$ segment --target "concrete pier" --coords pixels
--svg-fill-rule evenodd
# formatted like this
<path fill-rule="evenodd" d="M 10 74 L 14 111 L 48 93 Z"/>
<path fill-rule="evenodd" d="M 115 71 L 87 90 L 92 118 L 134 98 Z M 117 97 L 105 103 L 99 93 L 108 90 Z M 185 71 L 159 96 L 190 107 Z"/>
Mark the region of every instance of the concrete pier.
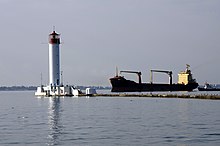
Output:
<path fill-rule="evenodd" d="M 129 94 L 123 93 L 120 93 L 116 94 L 94 94 L 93 96 L 101 97 L 99 96 L 106 97 L 137 97 L 154 98 L 176 98 L 193 99 L 207 99 L 216 100 L 220 100 L 220 95 L 216 94 L 200 94 L 196 95 L 182 94 L 153 94 L 149 93 L 145 94 Z M 80 96 L 84 96 L 83 94 Z"/>

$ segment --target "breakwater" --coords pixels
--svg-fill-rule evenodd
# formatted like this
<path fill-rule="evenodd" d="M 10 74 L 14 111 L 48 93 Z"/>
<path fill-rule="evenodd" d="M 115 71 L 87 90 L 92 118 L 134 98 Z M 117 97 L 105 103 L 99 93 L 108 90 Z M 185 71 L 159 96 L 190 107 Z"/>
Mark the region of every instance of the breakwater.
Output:
<path fill-rule="evenodd" d="M 145 94 L 129 94 L 123 93 L 120 93 L 116 94 L 96 94 L 92 95 L 95 96 L 99 97 L 97 96 L 110 97 L 137 97 L 154 98 L 177 98 L 194 99 L 207 99 L 216 100 L 220 100 L 220 95 L 216 94 L 201 94 L 197 95 L 181 94 L 151 94 L 153 93 Z"/>

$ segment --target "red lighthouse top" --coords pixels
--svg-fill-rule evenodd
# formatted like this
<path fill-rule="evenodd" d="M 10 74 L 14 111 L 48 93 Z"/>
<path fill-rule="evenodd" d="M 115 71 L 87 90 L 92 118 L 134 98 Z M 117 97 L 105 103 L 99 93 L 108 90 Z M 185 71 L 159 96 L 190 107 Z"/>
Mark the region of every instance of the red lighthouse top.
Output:
<path fill-rule="evenodd" d="M 49 35 L 49 43 L 52 44 L 60 44 L 60 34 L 58 34 L 54 31 L 50 34 Z"/>

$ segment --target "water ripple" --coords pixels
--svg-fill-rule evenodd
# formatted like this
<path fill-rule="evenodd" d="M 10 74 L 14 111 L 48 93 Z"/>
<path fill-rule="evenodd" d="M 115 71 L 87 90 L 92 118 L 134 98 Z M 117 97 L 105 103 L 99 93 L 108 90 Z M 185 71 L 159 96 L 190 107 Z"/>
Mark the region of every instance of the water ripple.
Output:
<path fill-rule="evenodd" d="M 166 99 L 136 98 L 129 99 L 127 98 L 103 98 L 105 97 L 85 99 L 87 98 L 49 98 L 37 99 L 33 97 L 32 93 L 24 93 L 20 92 L 19 100 L 15 102 L 14 98 L 18 99 L 17 94 L 12 93 L 4 95 L 0 99 L 0 103 L 4 103 L 4 106 L 0 106 L 0 145 L 75 145 L 88 146 L 93 145 L 100 146 L 104 145 L 111 146 L 122 145 L 131 146 L 136 145 L 140 146 L 151 145 L 155 146 L 160 145 L 177 145 L 181 146 L 192 145 L 218 145 L 220 142 L 220 118 L 219 114 L 220 106 L 220 102 L 195 100 Z"/>

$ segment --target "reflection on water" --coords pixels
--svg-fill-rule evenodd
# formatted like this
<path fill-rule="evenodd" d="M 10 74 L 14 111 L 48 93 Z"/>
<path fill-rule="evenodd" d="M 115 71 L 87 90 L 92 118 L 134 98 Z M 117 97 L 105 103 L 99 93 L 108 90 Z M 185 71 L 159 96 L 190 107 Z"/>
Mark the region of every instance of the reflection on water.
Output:
<path fill-rule="evenodd" d="M 48 137 L 49 141 L 48 140 L 48 145 L 59 145 L 59 136 L 61 135 L 62 127 L 63 129 L 61 118 L 61 111 L 60 98 L 58 97 L 52 97 L 50 98 L 49 99 L 48 116 L 49 133 Z"/>
<path fill-rule="evenodd" d="M 189 108 L 189 104 L 186 100 L 186 102 L 179 102 L 177 107 L 178 109 L 177 115 L 178 117 L 179 122 L 181 125 L 185 125 L 186 126 L 185 124 L 189 122 L 189 112 L 190 114 Z"/>

